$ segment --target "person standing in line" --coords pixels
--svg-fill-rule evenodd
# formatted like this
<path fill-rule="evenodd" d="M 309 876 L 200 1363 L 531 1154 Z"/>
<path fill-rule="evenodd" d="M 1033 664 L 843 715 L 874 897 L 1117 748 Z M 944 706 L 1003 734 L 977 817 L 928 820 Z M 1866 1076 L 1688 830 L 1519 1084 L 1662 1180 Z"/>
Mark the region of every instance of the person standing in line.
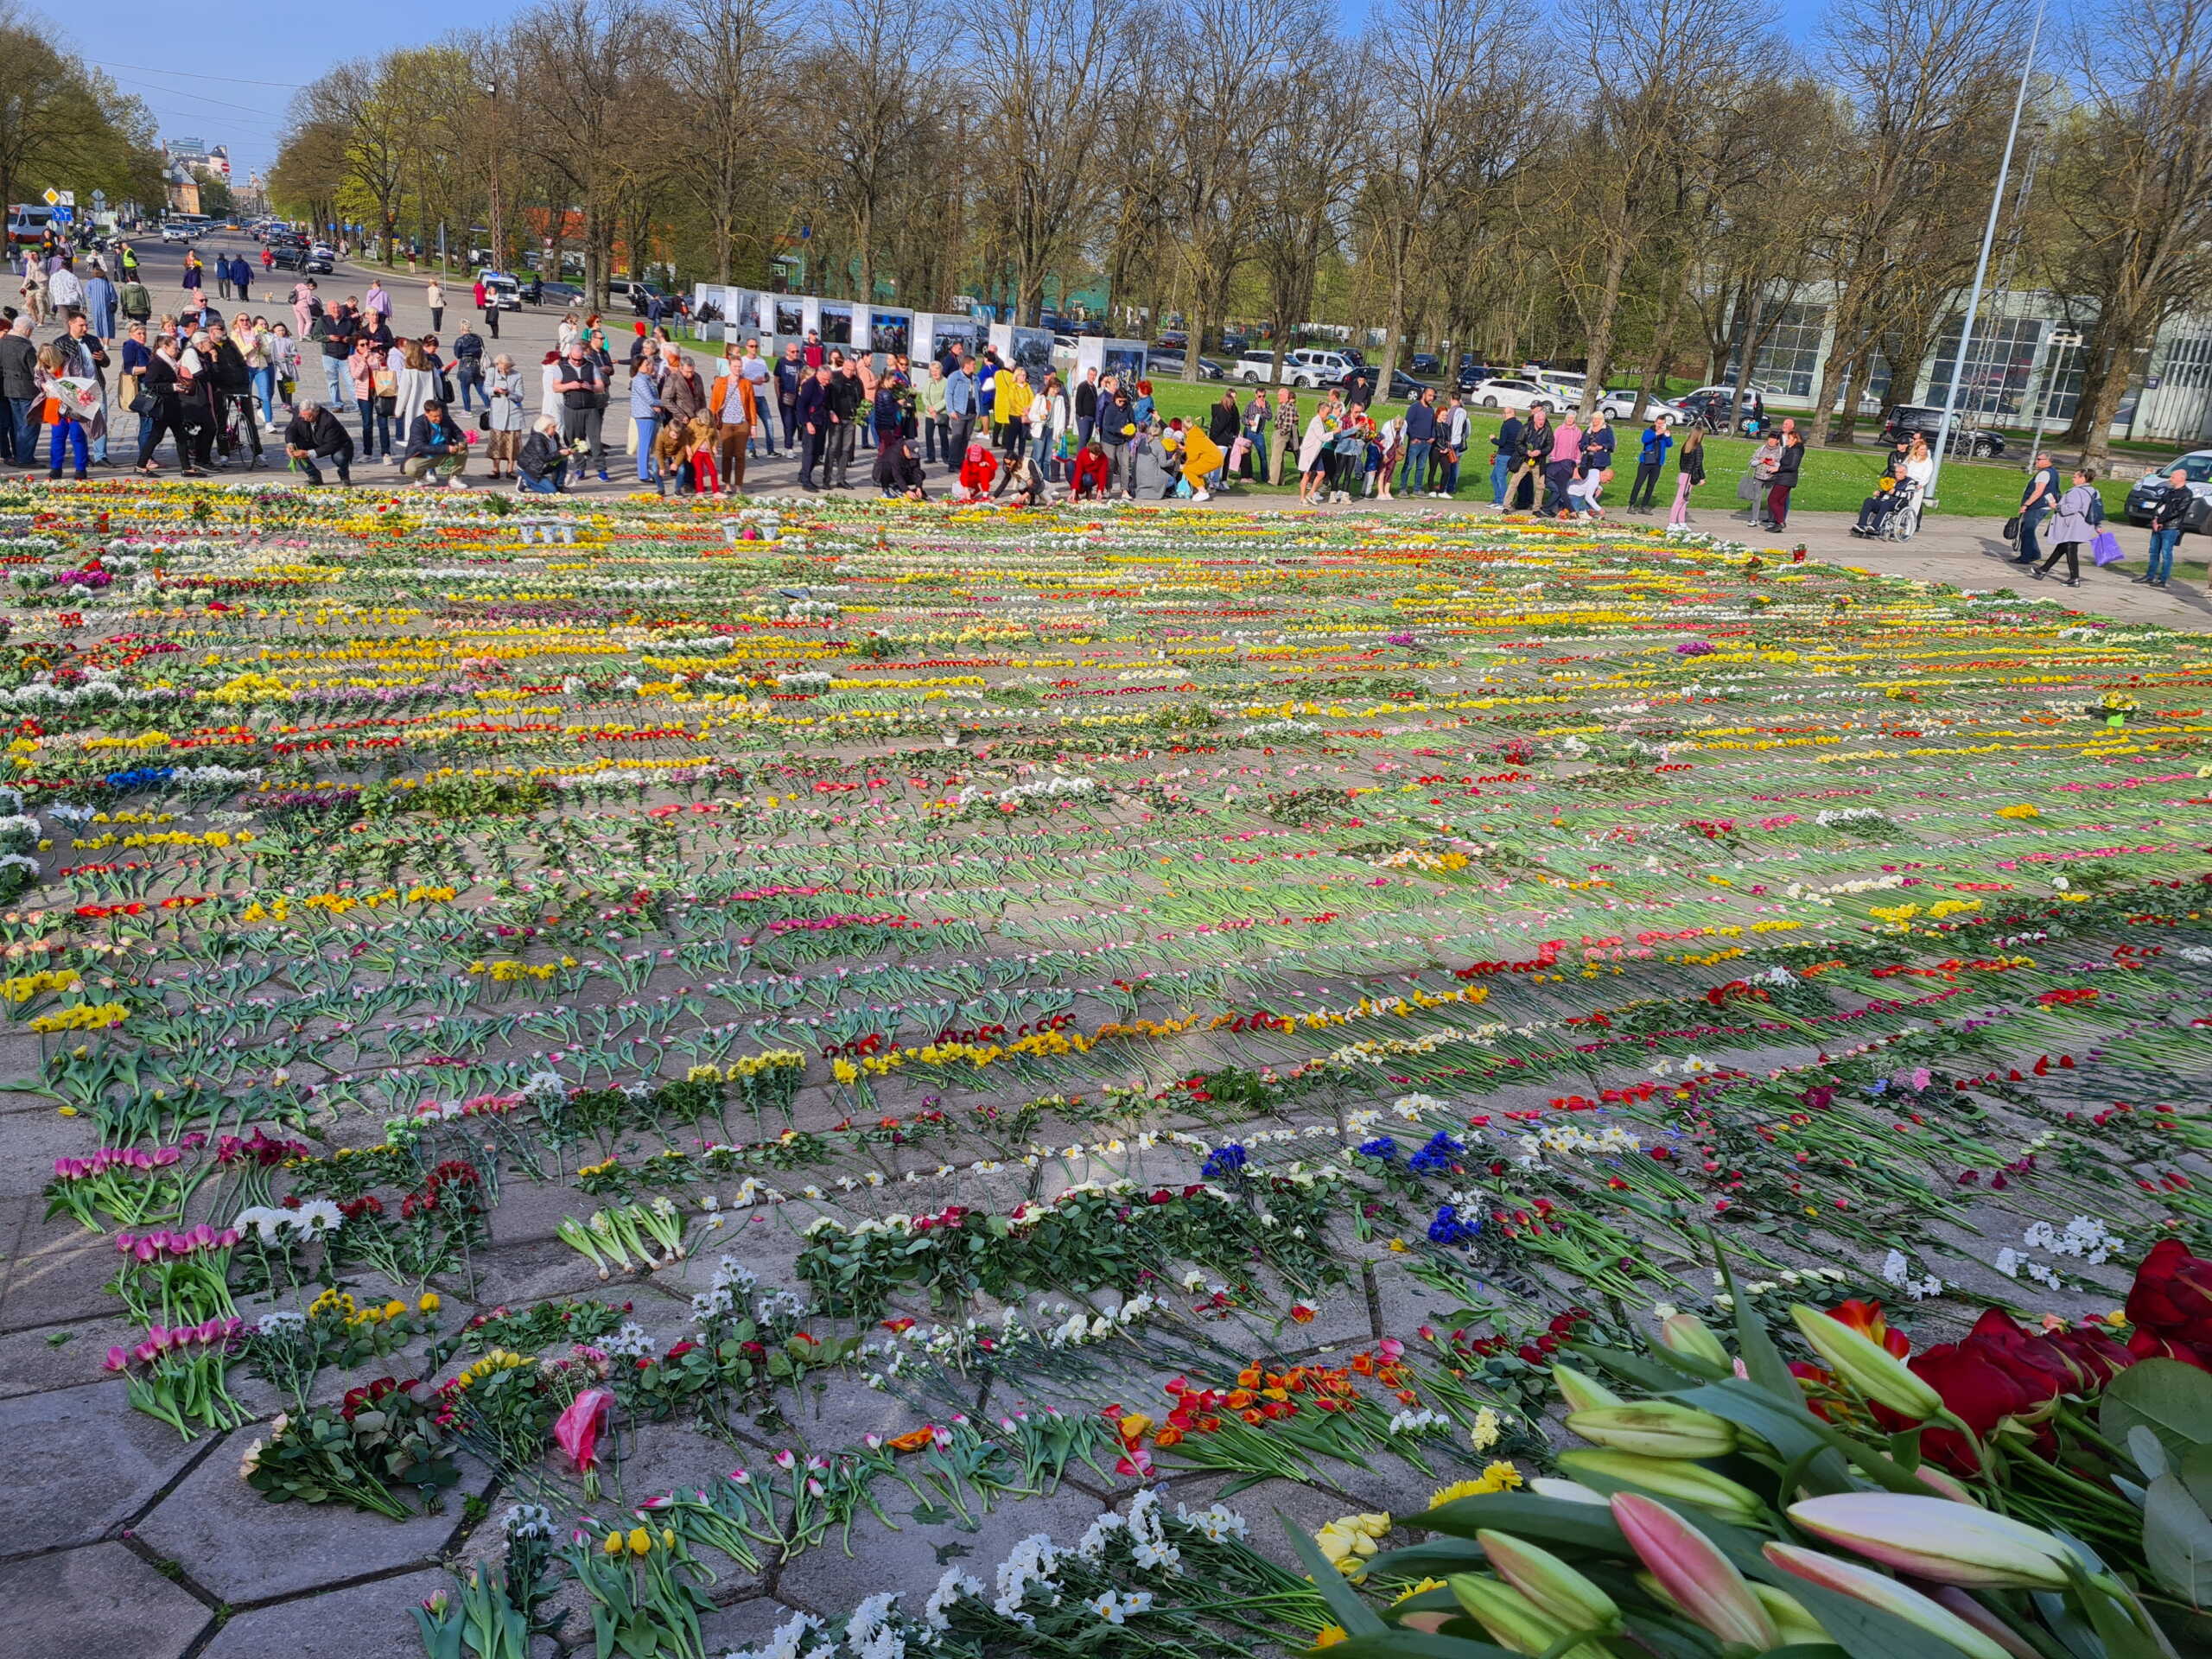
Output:
<path fill-rule="evenodd" d="M 1673 442 L 1667 417 L 1662 415 L 1651 420 L 1645 428 L 1639 447 L 1637 471 L 1628 496 L 1629 509 L 1647 513 L 1654 508 L 1658 481 L 1669 451 Z"/>
<path fill-rule="evenodd" d="M 798 416 L 798 400 L 804 384 L 810 377 L 810 371 L 804 365 L 797 341 L 785 341 L 782 354 L 772 366 L 775 416 L 780 426 L 785 448 L 796 455 L 803 449 L 801 425 Z"/>
<path fill-rule="evenodd" d="M 120 350 L 120 371 L 118 385 L 118 406 L 129 411 L 137 402 L 151 353 L 147 324 L 135 321 L 128 324 Z M 138 439 L 143 440 L 151 418 L 144 415 L 137 415 Z M 12 459 L 12 429 L 0 442 L 8 456 Z M 0 351 L 4 351 L 5 340 L 0 339 Z"/>
<path fill-rule="evenodd" d="M 1471 422 L 1462 396 L 1455 391 L 1450 395 L 1446 407 L 1440 415 L 1437 438 L 1432 454 L 1432 469 L 1437 486 L 1433 493 L 1438 499 L 1455 499 L 1459 482 L 1459 468 L 1471 435 Z"/>
<path fill-rule="evenodd" d="M 64 323 L 84 312 L 85 306 L 84 285 L 75 272 L 71 260 L 64 257 L 54 265 L 48 275 L 48 300 L 53 314 L 57 320 Z"/>
<path fill-rule="evenodd" d="M 715 428 L 716 470 L 720 489 L 729 495 L 743 493 L 747 465 L 753 431 L 761 422 L 760 386 L 766 383 L 754 380 L 747 372 L 747 362 L 760 362 L 756 341 L 747 340 L 742 357 L 734 346 L 728 349 L 724 372 L 709 391 L 708 404 Z"/>
<path fill-rule="evenodd" d="M 1585 453 L 1582 431 L 1570 416 L 1551 432 L 1552 446 L 1544 465 L 1545 493 L 1542 512 L 1547 517 L 1564 517 L 1568 511 L 1567 487 L 1576 475 Z"/>
<path fill-rule="evenodd" d="M 452 342 L 455 381 L 460 409 L 464 415 L 470 410 L 472 395 L 489 406 L 489 398 L 484 389 L 485 373 L 484 365 L 485 341 L 465 320 L 461 332 Z"/>
<path fill-rule="evenodd" d="M 1783 444 L 1779 434 L 1769 433 L 1762 439 L 1738 486 L 1738 498 L 1747 504 L 1745 517 L 1754 528 L 1766 528 L 1765 501 L 1774 473 L 1779 465 Z"/>
<path fill-rule="evenodd" d="M 1397 483 L 1398 489 L 1408 493 L 1425 492 L 1437 420 L 1433 387 L 1425 387 L 1408 408 L 1404 417 L 1405 455 L 1403 468 Z"/>
<path fill-rule="evenodd" d="M 2190 488 L 2186 469 L 2177 467 L 2171 470 L 2158 495 L 2151 499 L 2151 536 L 2145 572 L 2133 580 L 2133 585 L 2150 585 L 2164 589 L 2169 584 L 2174 551 L 2197 499 Z"/>
<path fill-rule="evenodd" d="M 1685 434 L 1678 457 L 1678 483 L 1668 521 L 1669 528 L 1690 525 L 1688 507 L 1692 491 L 1705 481 L 1706 476 L 1702 448 L 1702 433 L 1694 427 Z"/>
<path fill-rule="evenodd" d="M 659 426 L 658 381 L 663 370 L 657 353 L 647 353 L 633 372 L 629 386 L 629 412 L 634 427 L 636 480 L 641 486 L 658 482 L 653 454 L 654 442 Z"/>
<path fill-rule="evenodd" d="M 251 303 L 251 289 L 253 277 L 253 271 L 243 255 L 233 257 L 232 263 L 232 279 L 235 299 L 242 305 Z"/>
<path fill-rule="evenodd" d="M 1268 442 L 1271 423 L 1269 406 L 1265 389 L 1255 386 L 1243 413 L 1240 434 L 1243 447 L 1242 475 L 1263 486 L 1270 481 Z"/>
<path fill-rule="evenodd" d="M 930 464 L 940 464 L 940 451 L 948 460 L 953 456 L 948 414 L 948 382 L 942 361 L 932 359 L 926 375 L 917 386 L 917 404 L 924 442 L 924 459 Z"/>
<path fill-rule="evenodd" d="M 2072 486 L 2061 498 L 2049 524 L 2053 550 L 2031 573 L 2037 580 L 2044 580 L 2063 556 L 2068 562 L 2069 575 L 2063 580 L 2069 588 L 2080 585 L 2080 549 L 2093 539 L 2105 516 L 2101 496 L 2094 486 L 2095 473 L 2085 465 L 2074 471 Z"/>
<path fill-rule="evenodd" d="M 2038 528 L 2053 509 L 2060 494 L 2060 479 L 2050 454 L 2042 451 L 2034 457 L 2033 467 L 2024 490 L 2019 516 L 2018 551 L 2013 562 L 2028 566 L 2037 563 L 2043 556 L 2037 536 Z"/>
<path fill-rule="evenodd" d="M 748 418 L 750 428 L 747 448 L 749 459 L 757 443 L 768 459 L 777 455 L 773 427 L 761 414 L 767 407 L 772 377 L 771 366 L 762 354 L 758 337 L 745 340 L 742 354 L 737 360 L 737 371 L 753 391 Z M 728 467 L 718 467 L 720 480 L 726 493 L 736 493 L 743 482 L 744 469 L 741 464 L 736 470 L 737 485 L 731 484 Z"/>
<path fill-rule="evenodd" d="M 379 323 L 388 324 L 392 313 L 392 303 L 390 295 L 383 287 L 378 278 L 372 276 L 362 302 L 361 308 L 364 315 Z"/>
<path fill-rule="evenodd" d="M 218 298 L 227 301 L 232 297 L 233 284 L 231 264 L 227 256 L 219 252 L 214 262 Z"/>
<path fill-rule="evenodd" d="M 84 304 L 92 334 L 102 340 L 111 339 L 116 334 L 117 289 L 109 279 L 101 263 L 95 258 L 84 282 Z"/>
<path fill-rule="evenodd" d="M 1273 416 L 1276 459 L 1274 478 L 1278 484 L 1286 484 L 1297 475 L 1302 432 L 1294 391 L 1285 385 L 1276 389 Z"/>
<path fill-rule="evenodd" d="M 1785 530 L 1789 496 L 1798 483 L 1804 454 L 1802 436 L 1791 429 L 1783 438 L 1781 454 L 1769 482 L 1766 505 L 1771 532 L 1779 533 Z"/>
<path fill-rule="evenodd" d="M 493 357 L 482 391 L 487 404 L 488 435 L 486 454 L 493 480 L 516 478 L 519 447 L 524 420 L 525 385 L 510 355 L 502 353 Z"/>
<path fill-rule="evenodd" d="M 1099 396 L 1098 371 L 1095 368 L 1087 368 L 1081 381 L 1073 392 L 1072 406 L 1078 450 L 1088 445 L 1096 426 Z"/>
<path fill-rule="evenodd" d="M 174 437 L 182 476 L 201 476 L 195 466 L 189 439 L 182 428 L 179 346 L 174 335 L 165 333 L 156 338 L 142 375 L 142 388 L 155 407 L 142 426 L 136 469 L 149 476 L 159 472 L 151 457 L 163 435 Z"/>
<path fill-rule="evenodd" d="M 133 273 L 125 275 L 117 290 L 117 302 L 123 321 L 126 323 L 135 321 L 143 323 L 150 321 L 153 310 L 150 291 Z"/>
<path fill-rule="evenodd" d="M 799 385 L 796 404 L 801 438 L 799 486 L 811 493 L 822 489 L 815 476 L 818 467 L 825 473 L 834 419 L 830 399 L 830 372 L 826 361 L 816 366 Z"/>
<path fill-rule="evenodd" d="M 426 306 L 429 312 L 431 321 L 430 332 L 435 334 L 442 334 L 442 316 L 445 307 L 445 294 L 442 283 L 435 276 L 427 283 L 424 297 Z"/>
<path fill-rule="evenodd" d="M 1128 393 L 1109 376 L 1102 381 L 1096 434 L 1109 464 L 1109 487 L 1121 500 L 1134 499 L 1134 474 L 1137 432 L 1134 415 L 1134 404 Z"/>
<path fill-rule="evenodd" d="M 1506 503 L 1510 480 L 1516 480 L 1522 460 L 1524 424 L 1515 414 L 1508 413 L 1490 441 L 1493 452 L 1491 472 L 1493 507 L 1503 510 Z"/>
<path fill-rule="evenodd" d="M 343 304 L 316 317 L 309 336 L 319 340 L 325 381 L 325 406 L 340 414 L 352 409 L 351 377 L 346 369 L 359 329 L 359 319 L 349 305 Z"/>
<path fill-rule="evenodd" d="M 957 473 L 962 465 L 979 408 L 978 391 L 971 362 L 963 356 L 946 378 L 944 403 L 947 423 L 944 464 L 949 473 Z"/>
<path fill-rule="evenodd" d="M 561 433 L 563 442 L 573 449 L 589 442 L 598 397 L 605 386 L 605 378 L 579 335 L 572 341 L 554 370 L 553 385 L 561 403 Z"/>

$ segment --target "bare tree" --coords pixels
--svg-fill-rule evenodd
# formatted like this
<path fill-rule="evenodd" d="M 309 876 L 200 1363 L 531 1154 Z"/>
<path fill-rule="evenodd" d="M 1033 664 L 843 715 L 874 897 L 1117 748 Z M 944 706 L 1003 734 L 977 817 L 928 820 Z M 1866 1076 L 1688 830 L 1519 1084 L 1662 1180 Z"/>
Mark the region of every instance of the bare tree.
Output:
<path fill-rule="evenodd" d="M 2082 394 L 2067 437 L 2094 460 L 2108 453 L 2111 424 L 2134 366 L 2164 324 L 2212 289 L 2212 16 L 2199 0 L 2126 0 L 2121 16 L 2099 16 L 2094 37 L 2084 29 L 2069 55 L 2086 68 L 2086 98 L 2063 137 L 2055 193 L 2069 231 L 2058 261 L 2063 287 L 2095 307 Z M 2156 41 L 2151 51 L 2094 52 L 2105 39 Z"/>
<path fill-rule="evenodd" d="M 790 17 L 779 0 L 675 0 L 674 15 L 682 32 L 670 68 L 689 117 L 681 128 L 687 163 L 677 175 L 681 186 L 696 200 L 710 227 L 711 255 L 717 283 L 731 282 L 740 222 L 761 194 L 764 152 L 771 132 L 774 77 L 787 47 L 785 34 Z"/>
<path fill-rule="evenodd" d="M 1340 243 L 1342 214 L 1356 185 L 1363 142 L 1357 89 L 1367 78 L 1363 52 L 1351 60 L 1297 65 L 1278 78 L 1270 93 L 1276 118 L 1260 133 L 1253 161 L 1253 245 L 1265 279 L 1274 334 L 1273 378 L 1278 378 L 1291 331 L 1313 314 L 1319 258 Z"/>

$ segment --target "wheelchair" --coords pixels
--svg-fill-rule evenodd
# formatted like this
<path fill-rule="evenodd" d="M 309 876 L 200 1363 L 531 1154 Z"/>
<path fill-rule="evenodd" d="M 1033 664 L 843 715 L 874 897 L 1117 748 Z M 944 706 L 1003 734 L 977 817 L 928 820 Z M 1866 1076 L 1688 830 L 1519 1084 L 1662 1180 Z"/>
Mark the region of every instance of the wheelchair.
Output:
<path fill-rule="evenodd" d="M 1918 480 L 1908 477 L 1899 480 L 1896 492 L 1899 499 L 1884 522 L 1878 538 L 1887 542 L 1902 543 L 1910 540 L 1920 527 L 1923 507 Z"/>

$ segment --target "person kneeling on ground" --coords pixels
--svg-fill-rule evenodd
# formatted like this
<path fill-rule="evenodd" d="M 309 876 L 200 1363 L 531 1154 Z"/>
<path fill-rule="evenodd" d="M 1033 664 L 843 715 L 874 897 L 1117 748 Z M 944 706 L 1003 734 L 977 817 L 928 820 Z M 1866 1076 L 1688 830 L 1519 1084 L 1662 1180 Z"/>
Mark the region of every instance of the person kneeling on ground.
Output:
<path fill-rule="evenodd" d="M 411 423 L 401 470 L 404 475 L 428 487 L 440 481 L 454 488 L 465 487 L 461 478 L 467 461 L 466 436 L 440 399 L 427 399 Z"/>
<path fill-rule="evenodd" d="M 540 416 L 522 444 L 517 460 L 518 491 L 538 493 L 563 493 L 567 465 L 567 452 L 559 437 L 559 424 L 551 416 Z"/>
<path fill-rule="evenodd" d="M 969 442 L 964 452 L 958 475 L 958 499 L 966 502 L 979 500 L 989 493 L 997 471 L 997 460 L 985 442 L 979 440 Z"/>
<path fill-rule="evenodd" d="M 288 455 L 313 486 L 324 483 L 315 462 L 321 458 L 333 461 L 340 485 L 351 486 L 350 467 L 354 454 L 354 442 L 343 423 L 315 400 L 303 400 L 285 429 L 284 442 Z"/>
<path fill-rule="evenodd" d="M 1177 445 L 1184 453 L 1184 482 L 1190 486 L 1190 499 L 1198 503 L 1212 499 L 1212 492 L 1205 488 L 1205 482 L 1228 462 L 1228 454 L 1199 426 L 1176 427 L 1181 433 L 1181 445 Z"/>
<path fill-rule="evenodd" d="M 1048 493 L 1045 480 L 1032 459 L 1025 453 L 1004 470 L 994 494 L 1020 505 L 1034 507 L 1045 504 Z"/>
<path fill-rule="evenodd" d="M 1072 499 L 1079 500 L 1090 497 L 1104 498 L 1110 484 L 1111 463 L 1103 450 L 1094 439 L 1086 442 L 1077 451 L 1072 461 Z"/>
<path fill-rule="evenodd" d="M 1851 531 L 1856 537 L 1878 537 L 1885 531 L 1890 518 L 1901 503 L 1896 478 L 1885 474 L 1877 480 L 1877 493 L 1864 499 L 1857 520 Z"/>
<path fill-rule="evenodd" d="M 1579 521 L 1593 521 L 1604 517 L 1600 499 L 1602 489 L 1615 476 L 1611 468 L 1591 470 L 1569 481 L 1567 491 L 1567 511 L 1561 516 Z"/>
<path fill-rule="evenodd" d="M 926 500 L 925 472 L 912 438 L 887 435 L 879 449 L 875 467 L 875 481 L 886 498 L 919 501 Z"/>

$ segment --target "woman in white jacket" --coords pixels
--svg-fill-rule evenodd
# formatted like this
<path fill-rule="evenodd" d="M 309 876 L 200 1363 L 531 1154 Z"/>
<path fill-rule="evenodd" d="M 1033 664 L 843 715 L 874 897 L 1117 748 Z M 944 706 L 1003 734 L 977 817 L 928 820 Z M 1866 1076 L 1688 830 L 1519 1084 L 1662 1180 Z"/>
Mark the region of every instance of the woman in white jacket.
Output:
<path fill-rule="evenodd" d="M 1072 429 L 1071 403 L 1056 372 L 1047 376 L 1042 391 L 1033 401 L 1030 411 L 1033 442 L 1032 458 L 1041 477 L 1054 483 L 1064 481 L 1057 454 L 1061 435 Z"/>
<path fill-rule="evenodd" d="M 393 416 L 395 430 L 401 433 L 410 432 L 415 417 L 422 413 L 425 402 L 438 396 L 438 377 L 430 365 L 419 340 L 396 340 L 389 360 L 397 372 Z"/>

